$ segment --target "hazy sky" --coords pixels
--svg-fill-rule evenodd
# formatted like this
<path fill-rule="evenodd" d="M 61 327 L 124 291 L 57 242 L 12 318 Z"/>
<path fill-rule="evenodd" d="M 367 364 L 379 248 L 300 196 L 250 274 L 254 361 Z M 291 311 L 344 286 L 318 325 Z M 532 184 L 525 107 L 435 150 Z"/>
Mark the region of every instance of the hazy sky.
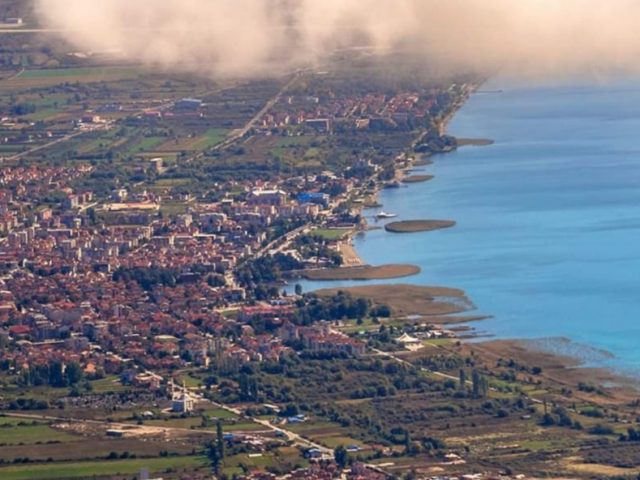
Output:
<path fill-rule="evenodd" d="M 255 75 L 320 61 L 337 48 L 370 45 L 381 54 L 398 49 L 408 51 L 434 70 L 479 71 L 483 73 L 501 72 L 521 77 L 552 78 L 578 74 L 604 76 L 611 73 L 640 71 L 640 35 L 636 34 L 640 18 L 640 0 L 35 0 L 44 24 L 66 31 L 65 36 L 79 49 L 90 51 L 115 50 L 123 57 L 169 68 L 194 68 L 217 75 Z"/>

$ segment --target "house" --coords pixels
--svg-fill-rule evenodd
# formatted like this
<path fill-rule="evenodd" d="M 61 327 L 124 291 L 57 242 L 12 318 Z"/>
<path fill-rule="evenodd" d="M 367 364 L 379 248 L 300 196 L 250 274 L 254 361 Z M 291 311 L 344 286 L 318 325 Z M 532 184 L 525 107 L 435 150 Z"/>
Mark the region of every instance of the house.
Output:
<path fill-rule="evenodd" d="M 305 423 L 307 420 L 306 416 L 305 416 L 301 414 L 299 415 L 292 416 L 287 418 L 287 423 L 290 424 L 298 424 Z"/>
<path fill-rule="evenodd" d="M 313 119 L 307 119 L 304 124 L 311 129 L 312 129 L 319 133 L 331 133 L 331 120 L 327 118 L 315 118 Z"/>
<path fill-rule="evenodd" d="M 295 312 L 293 307 L 289 305 L 258 305 L 256 306 L 245 306 L 240 309 L 238 319 L 241 322 L 248 323 L 252 321 L 259 320 L 271 325 L 280 325 L 285 321 L 293 318 Z"/>
<path fill-rule="evenodd" d="M 150 160 L 151 167 L 154 172 L 159 174 L 163 172 L 163 165 L 164 161 L 163 158 L 154 158 Z"/>
<path fill-rule="evenodd" d="M 175 103 L 175 108 L 179 110 L 197 110 L 203 106 L 203 101 L 198 99 L 192 98 L 183 98 Z"/>
<path fill-rule="evenodd" d="M 418 349 L 423 346 L 421 340 L 417 338 L 413 337 L 406 333 L 396 339 L 396 342 L 402 344 L 406 349 L 410 350 L 414 350 Z"/>
<path fill-rule="evenodd" d="M 312 204 L 321 205 L 325 207 L 328 207 L 330 199 L 329 195 L 324 193 L 318 192 L 305 192 L 298 195 L 297 200 L 300 204 Z"/>
<path fill-rule="evenodd" d="M 316 448 L 311 448 L 313 449 L 309 449 L 305 454 L 305 457 L 309 459 L 318 459 L 322 458 L 323 455 L 322 451 Z"/>
<path fill-rule="evenodd" d="M 251 205 L 261 205 L 282 206 L 286 201 L 287 195 L 285 191 L 279 190 L 263 190 L 259 189 L 251 192 L 248 199 L 248 203 Z"/>
<path fill-rule="evenodd" d="M 102 121 L 101 117 L 98 115 L 87 114 L 82 116 L 81 121 L 84 124 L 94 124 L 101 123 Z"/>

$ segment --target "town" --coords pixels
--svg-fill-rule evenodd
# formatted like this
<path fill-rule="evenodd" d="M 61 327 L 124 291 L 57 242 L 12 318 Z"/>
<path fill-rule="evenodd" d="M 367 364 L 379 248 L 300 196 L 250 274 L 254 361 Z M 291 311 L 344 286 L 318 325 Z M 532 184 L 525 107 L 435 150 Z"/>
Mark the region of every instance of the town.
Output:
<path fill-rule="evenodd" d="M 452 287 L 411 285 L 419 266 L 364 262 L 353 245 L 370 231 L 386 235 L 423 235 L 426 249 L 430 231 L 454 227 L 454 220 L 410 220 L 380 204 L 380 191 L 403 192 L 434 179 L 432 167 L 457 149 L 486 144 L 488 140 L 455 138 L 447 134 L 447 123 L 484 81 L 475 75 L 422 76 L 423 67 L 398 54 L 377 61 L 365 50 L 338 52 L 322 64 L 252 79 L 214 79 L 199 72 L 165 70 L 114 59 L 104 52 L 78 51 L 38 27 L 33 11 L 12 0 L 0 1 L 0 337 L 0 479 L 229 479 L 466 480 L 562 478 L 637 478 L 640 402 L 628 393 L 597 386 L 555 355 L 535 353 L 510 342 L 480 342 L 483 318 L 463 291 Z"/>

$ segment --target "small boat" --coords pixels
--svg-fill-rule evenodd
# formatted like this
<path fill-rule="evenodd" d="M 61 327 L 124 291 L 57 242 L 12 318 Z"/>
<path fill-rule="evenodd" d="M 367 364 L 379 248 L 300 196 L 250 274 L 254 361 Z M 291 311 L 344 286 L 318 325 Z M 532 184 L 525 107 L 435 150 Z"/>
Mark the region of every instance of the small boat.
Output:
<path fill-rule="evenodd" d="M 376 216 L 376 218 L 381 219 L 389 219 L 397 217 L 397 214 L 388 213 L 383 211 L 380 211 Z"/>

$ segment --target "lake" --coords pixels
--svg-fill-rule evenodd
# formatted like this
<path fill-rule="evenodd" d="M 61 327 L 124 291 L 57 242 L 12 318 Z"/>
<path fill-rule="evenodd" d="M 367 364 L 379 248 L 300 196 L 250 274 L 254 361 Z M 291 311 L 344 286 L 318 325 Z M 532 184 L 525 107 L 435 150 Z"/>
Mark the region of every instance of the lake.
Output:
<path fill-rule="evenodd" d="M 464 288 L 481 313 L 493 316 L 475 327 L 499 338 L 533 338 L 562 337 L 615 354 L 613 359 L 595 355 L 590 363 L 622 370 L 640 376 L 640 150 L 640 82 L 615 85 L 535 88 L 491 86 L 491 91 L 476 93 L 454 119 L 448 132 L 459 137 L 495 139 L 493 146 L 459 148 L 458 152 L 436 157 L 434 165 L 417 169 L 435 175 L 434 181 L 382 192 L 380 200 L 385 211 L 399 214 L 399 219 L 456 219 L 458 227 L 442 231 L 403 235 L 374 230 L 356 240 L 356 248 L 367 263 L 410 263 L 422 266 L 422 274 L 399 282 Z M 350 285 L 355 282 L 303 283 L 305 290 L 327 286 Z"/>

